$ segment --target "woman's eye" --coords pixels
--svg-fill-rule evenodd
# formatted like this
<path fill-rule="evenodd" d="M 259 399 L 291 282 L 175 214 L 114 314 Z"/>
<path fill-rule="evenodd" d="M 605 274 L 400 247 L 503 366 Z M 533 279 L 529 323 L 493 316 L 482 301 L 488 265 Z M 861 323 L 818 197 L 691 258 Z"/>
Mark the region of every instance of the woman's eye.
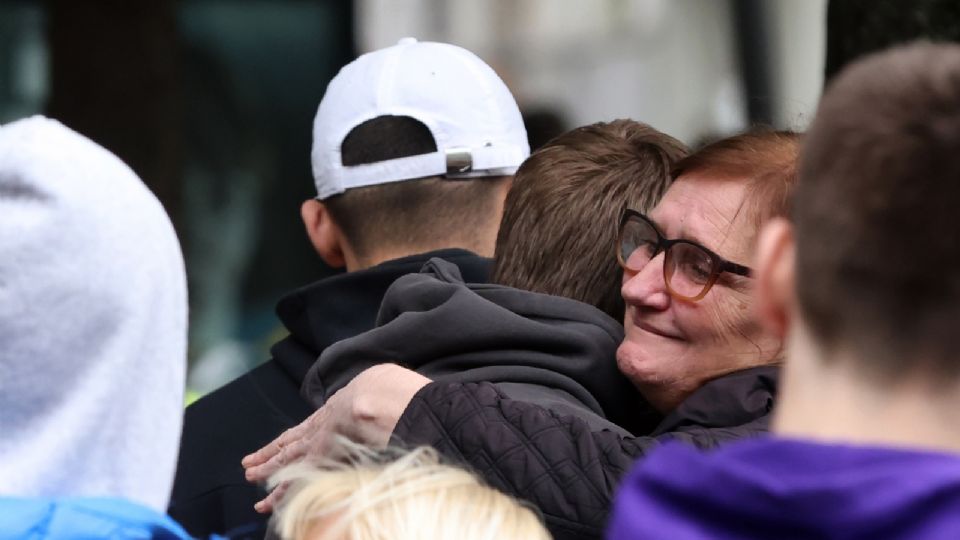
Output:
<path fill-rule="evenodd" d="M 685 260 L 683 266 L 684 272 L 692 278 L 699 282 L 705 282 L 710 278 L 711 270 L 706 261 L 700 260 Z"/>

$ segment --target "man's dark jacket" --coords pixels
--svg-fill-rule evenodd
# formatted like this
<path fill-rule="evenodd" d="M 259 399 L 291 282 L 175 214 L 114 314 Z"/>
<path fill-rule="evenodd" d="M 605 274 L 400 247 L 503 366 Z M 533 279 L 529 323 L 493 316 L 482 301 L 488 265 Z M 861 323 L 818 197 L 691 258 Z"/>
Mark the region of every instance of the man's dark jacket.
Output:
<path fill-rule="evenodd" d="M 467 465 L 496 487 L 539 507 L 555 540 L 601 538 L 617 486 L 634 461 L 654 446 L 668 440 L 682 440 L 703 449 L 766 432 L 777 386 L 778 368 L 767 366 L 747 369 L 714 379 L 697 390 L 663 419 L 659 426 L 646 437 L 623 437 L 611 431 L 597 431 L 581 420 L 510 398 L 494 385 L 486 383 L 431 383 L 419 391 L 405 410 L 392 435 L 407 445 L 429 444 L 450 458 Z"/>
<path fill-rule="evenodd" d="M 375 329 L 327 348 L 307 375 L 303 389 L 305 397 L 318 407 L 363 370 L 379 362 L 394 361 L 439 382 L 491 382 L 508 397 L 543 406 L 557 414 L 576 417 L 588 423 L 593 430 L 608 430 L 627 436 L 631 433 L 616 423 L 618 413 L 637 411 L 641 406 L 640 395 L 616 367 L 615 352 L 624 337 L 622 325 L 595 307 L 571 299 L 535 293 L 499 285 L 466 283 L 455 265 L 435 258 L 419 273 L 399 278 L 386 292 Z"/>
<path fill-rule="evenodd" d="M 327 346 L 373 328 L 383 295 L 392 282 L 406 274 L 418 271 L 431 257 L 441 257 L 456 264 L 465 277 L 476 282 L 486 281 L 489 270 L 489 260 L 460 249 L 449 249 L 393 260 L 368 269 L 334 276 L 314 283 L 283 298 L 277 306 L 277 315 L 291 334 L 271 348 L 272 359 L 196 402 L 186 409 L 178 466 L 169 513 L 194 536 L 204 537 L 212 533 L 232 532 L 233 537 L 262 537 L 266 518 L 253 510 L 253 504 L 265 495 L 262 489 L 246 482 L 240 462 L 243 456 L 260 448 L 287 429 L 298 424 L 315 409 L 300 397 L 300 388 L 307 372 Z"/>

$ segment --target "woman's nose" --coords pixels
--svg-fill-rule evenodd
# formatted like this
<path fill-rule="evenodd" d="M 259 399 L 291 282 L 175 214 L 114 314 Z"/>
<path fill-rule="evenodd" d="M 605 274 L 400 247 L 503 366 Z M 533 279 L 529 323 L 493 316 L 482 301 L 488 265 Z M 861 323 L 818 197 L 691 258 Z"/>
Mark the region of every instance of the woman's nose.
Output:
<path fill-rule="evenodd" d="M 621 293 L 626 304 L 634 306 L 650 308 L 660 310 L 666 309 L 669 305 L 670 297 L 666 287 L 663 265 L 665 258 L 664 253 L 660 253 L 652 259 L 637 273 L 625 268 L 624 272 Z"/>

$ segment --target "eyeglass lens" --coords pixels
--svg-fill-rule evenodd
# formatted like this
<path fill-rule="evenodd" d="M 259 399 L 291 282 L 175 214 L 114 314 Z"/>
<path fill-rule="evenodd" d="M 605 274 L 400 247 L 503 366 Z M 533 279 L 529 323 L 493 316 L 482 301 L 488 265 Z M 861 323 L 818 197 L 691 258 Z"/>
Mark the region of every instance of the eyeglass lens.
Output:
<path fill-rule="evenodd" d="M 693 244 L 678 242 L 669 247 L 665 256 L 664 267 L 664 276 L 667 283 L 675 294 L 689 298 L 699 297 L 710 283 L 713 273 L 714 261 L 709 254 Z M 655 229 L 643 219 L 632 217 L 624 224 L 620 245 L 620 256 L 625 266 L 632 271 L 639 272 L 656 256 L 661 237 Z"/>

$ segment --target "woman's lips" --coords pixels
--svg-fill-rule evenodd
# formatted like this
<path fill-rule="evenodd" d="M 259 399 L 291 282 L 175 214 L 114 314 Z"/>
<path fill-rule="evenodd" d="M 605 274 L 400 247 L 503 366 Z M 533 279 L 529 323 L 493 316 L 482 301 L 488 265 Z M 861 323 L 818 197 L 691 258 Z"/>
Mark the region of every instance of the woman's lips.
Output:
<path fill-rule="evenodd" d="M 683 340 L 684 338 L 679 332 L 666 330 L 661 326 L 652 323 L 648 320 L 651 316 L 664 315 L 656 313 L 643 312 L 636 306 L 628 305 L 626 316 L 625 324 L 634 326 L 646 333 L 673 340 Z"/>
<path fill-rule="evenodd" d="M 634 325 L 638 327 L 642 330 L 649 333 L 662 337 L 675 340 L 679 340 L 683 338 L 673 333 L 668 332 L 648 323 L 641 321 L 635 321 Z"/>

